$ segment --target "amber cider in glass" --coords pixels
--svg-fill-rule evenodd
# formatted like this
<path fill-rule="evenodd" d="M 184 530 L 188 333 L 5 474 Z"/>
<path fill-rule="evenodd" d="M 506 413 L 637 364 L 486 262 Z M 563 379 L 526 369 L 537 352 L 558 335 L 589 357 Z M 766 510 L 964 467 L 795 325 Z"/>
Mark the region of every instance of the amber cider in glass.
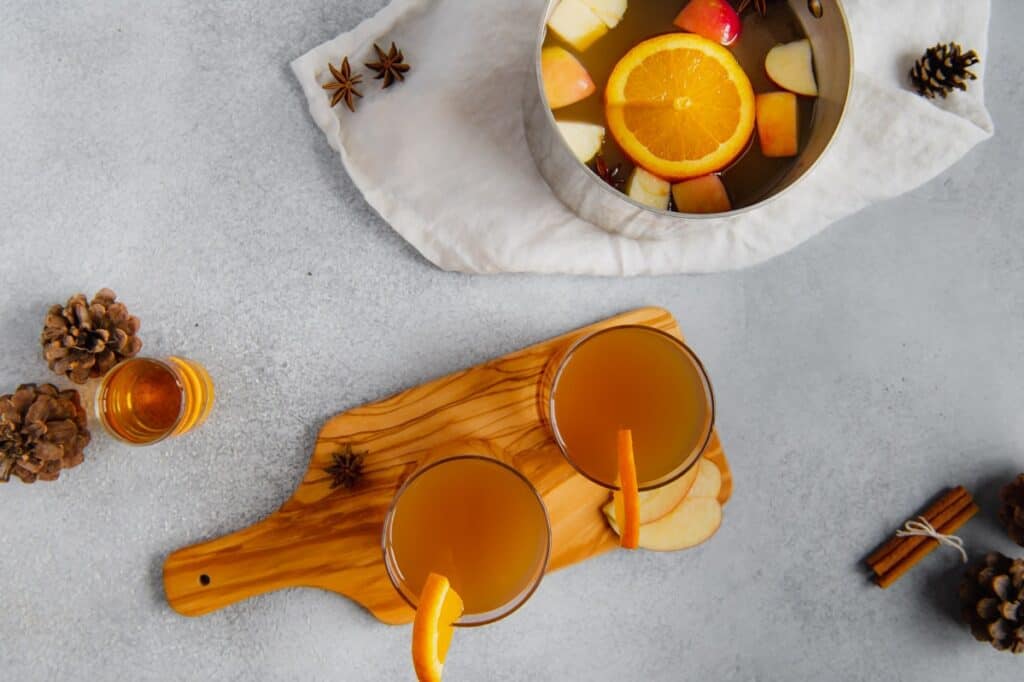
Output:
<path fill-rule="evenodd" d="M 554 377 L 549 399 L 550 419 L 555 438 L 569 462 L 585 476 L 606 487 L 617 488 L 617 434 L 620 429 L 631 429 L 639 486 L 646 490 L 669 482 L 685 472 L 700 457 L 712 433 L 714 417 L 714 403 L 710 382 L 696 355 L 678 339 L 651 327 L 639 326 L 620 326 L 597 332 L 579 342 L 567 353 Z"/>
<path fill-rule="evenodd" d="M 478 455 L 460 455 L 438 461 L 425 467 L 411 477 L 400 490 L 385 521 L 383 544 L 388 573 L 399 592 L 414 607 L 428 575 L 433 572 L 446 576 L 464 602 L 465 612 L 457 625 L 480 625 L 508 615 L 524 602 L 538 585 L 546 567 L 550 542 L 550 529 L 544 505 L 531 483 L 519 472 L 498 460 Z"/>
<path fill-rule="evenodd" d="M 131 358 L 117 365 L 104 376 L 96 397 L 97 413 L 105 429 L 116 438 L 133 445 L 151 444 L 170 436 L 182 435 L 203 423 L 212 408 L 214 397 L 214 386 L 205 368 L 193 361 L 178 357 L 171 357 L 164 360 L 145 358 Z"/>

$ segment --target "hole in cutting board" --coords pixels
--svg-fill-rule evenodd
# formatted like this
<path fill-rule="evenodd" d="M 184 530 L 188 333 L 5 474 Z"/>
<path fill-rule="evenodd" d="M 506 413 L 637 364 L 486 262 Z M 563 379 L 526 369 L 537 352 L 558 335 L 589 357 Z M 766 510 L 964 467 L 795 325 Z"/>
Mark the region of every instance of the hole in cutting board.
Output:
<path fill-rule="evenodd" d="M 211 580 L 208 574 L 201 574 L 199 577 L 199 581 L 201 585 L 206 586 L 210 584 Z"/>

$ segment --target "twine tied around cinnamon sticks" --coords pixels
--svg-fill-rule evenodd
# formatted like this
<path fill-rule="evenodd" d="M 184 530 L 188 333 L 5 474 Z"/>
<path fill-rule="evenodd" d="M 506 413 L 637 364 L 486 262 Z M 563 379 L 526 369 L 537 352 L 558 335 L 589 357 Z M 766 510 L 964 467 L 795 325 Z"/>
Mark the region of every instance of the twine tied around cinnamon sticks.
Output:
<path fill-rule="evenodd" d="M 963 540 L 959 537 L 954 535 L 948 535 L 938 532 L 924 516 L 920 516 L 915 520 L 909 520 L 905 523 L 903 528 L 896 531 L 896 537 L 912 537 L 919 536 L 932 538 L 940 544 L 955 548 L 961 555 L 963 563 L 968 563 L 968 556 L 964 546 Z"/>
<path fill-rule="evenodd" d="M 948 491 L 914 520 L 910 520 L 894 536 L 868 557 L 867 562 L 873 573 L 875 582 L 882 588 L 889 587 L 926 556 L 943 544 L 956 547 L 966 562 L 967 557 L 961 540 L 952 535 L 980 510 L 972 497 L 961 485 Z"/>

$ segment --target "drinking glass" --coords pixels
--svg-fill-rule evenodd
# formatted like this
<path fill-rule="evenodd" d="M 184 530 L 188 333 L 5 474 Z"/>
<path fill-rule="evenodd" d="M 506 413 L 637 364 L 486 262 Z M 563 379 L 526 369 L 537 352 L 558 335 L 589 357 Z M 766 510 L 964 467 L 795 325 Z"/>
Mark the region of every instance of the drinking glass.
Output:
<path fill-rule="evenodd" d="M 132 445 L 149 445 L 170 437 L 183 435 L 203 423 L 211 411 L 214 400 L 214 385 L 206 369 L 196 361 L 174 356 L 163 359 L 137 357 L 126 360 L 112 367 L 103 378 L 96 395 L 96 412 L 106 431 L 119 440 Z"/>
<path fill-rule="evenodd" d="M 426 465 L 410 477 L 399 490 L 385 518 L 382 541 L 386 571 L 396 590 L 414 609 L 429 573 L 444 575 L 464 602 L 464 611 L 455 626 L 478 626 L 498 620 L 518 609 L 535 591 L 546 569 L 550 551 L 550 526 L 545 506 L 538 492 L 523 474 L 501 461 L 484 455 L 469 454 L 447 457 Z"/>
<path fill-rule="evenodd" d="M 582 475 L 607 488 L 618 489 L 617 431 L 628 428 L 632 434 L 639 487 L 643 490 L 660 487 L 680 477 L 700 459 L 713 435 L 715 406 L 710 379 L 696 354 L 681 340 L 661 330 L 639 324 L 606 328 L 583 337 L 554 359 L 555 367 L 545 394 L 547 417 L 552 434 L 566 460 Z"/>

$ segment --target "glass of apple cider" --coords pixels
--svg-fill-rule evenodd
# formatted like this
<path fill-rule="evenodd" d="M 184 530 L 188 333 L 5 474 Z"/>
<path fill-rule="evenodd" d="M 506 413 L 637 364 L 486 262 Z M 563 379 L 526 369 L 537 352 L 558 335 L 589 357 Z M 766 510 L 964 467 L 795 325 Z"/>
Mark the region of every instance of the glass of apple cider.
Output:
<path fill-rule="evenodd" d="M 137 357 L 126 360 L 114 366 L 103 378 L 96 394 L 96 412 L 106 431 L 114 437 L 130 445 L 150 445 L 166 438 L 185 434 L 203 423 L 212 409 L 214 398 L 214 385 L 206 369 L 194 360 L 173 356 L 165 359 Z"/>
<path fill-rule="evenodd" d="M 385 519 L 382 540 L 385 564 L 389 578 L 400 595 L 415 609 L 429 574 L 444 575 L 465 604 L 463 614 L 454 624 L 458 626 L 482 625 L 505 617 L 521 606 L 533 594 L 545 572 L 550 550 L 550 527 L 545 505 L 530 481 L 520 472 L 497 459 L 480 455 L 456 455 L 436 461 L 415 472 L 400 488 Z"/>
<path fill-rule="evenodd" d="M 674 481 L 698 461 L 712 436 L 715 414 L 713 391 L 705 369 L 694 352 L 678 338 L 649 326 L 616 326 L 590 334 L 572 345 L 560 360 L 547 391 L 547 405 L 550 428 L 565 458 L 580 474 L 609 489 L 618 489 L 617 435 L 620 429 L 631 429 L 639 489 L 653 489 Z"/>

